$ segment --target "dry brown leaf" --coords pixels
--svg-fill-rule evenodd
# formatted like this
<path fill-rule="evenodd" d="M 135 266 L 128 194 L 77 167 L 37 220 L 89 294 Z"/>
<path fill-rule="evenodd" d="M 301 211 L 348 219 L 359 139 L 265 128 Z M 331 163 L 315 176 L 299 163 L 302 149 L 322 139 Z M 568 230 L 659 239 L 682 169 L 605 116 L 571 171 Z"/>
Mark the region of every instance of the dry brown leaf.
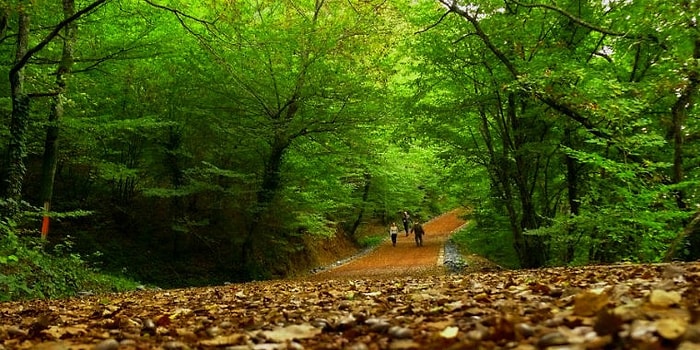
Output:
<path fill-rule="evenodd" d="M 166 327 L 171 324 L 171 319 L 168 315 L 164 315 L 160 317 L 155 321 L 155 325 L 161 327 Z"/>
<path fill-rule="evenodd" d="M 312 326 L 307 324 L 303 324 L 301 325 L 292 325 L 290 326 L 277 328 L 271 331 L 263 331 L 262 333 L 270 340 L 276 342 L 283 342 L 291 340 L 298 339 L 310 338 L 315 336 L 320 333 L 321 333 L 321 329 Z"/>
<path fill-rule="evenodd" d="M 700 344 L 687 341 L 684 341 L 686 342 L 682 342 L 678 347 L 677 350 L 700 350 Z"/>
<path fill-rule="evenodd" d="M 651 292 L 649 299 L 650 303 L 655 306 L 660 307 L 669 307 L 676 304 L 679 304 L 682 298 L 680 293 L 673 291 L 668 292 L 668 291 L 657 289 Z"/>
<path fill-rule="evenodd" d="M 171 314 L 170 314 L 169 318 L 172 320 L 179 318 L 179 317 L 188 315 L 192 313 L 192 310 L 187 308 L 178 308 Z"/>
<path fill-rule="evenodd" d="M 446 321 L 434 322 L 429 322 L 424 325 L 428 328 L 437 330 L 438 329 L 444 329 L 444 328 L 452 326 L 455 322 L 452 320 L 444 320 Z"/>
<path fill-rule="evenodd" d="M 231 334 L 233 335 L 219 336 L 212 339 L 202 340 L 199 343 L 200 345 L 205 346 L 221 346 L 240 345 L 245 344 L 248 338 L 248 336 L 244 334 Z"/>
<path fill-rule="evenodd" d="M 73 337 L 80 336 L 87 334 L 86 326 L 70 326 L 66 327 L 52 326 L 47 329 L 41 331 L 41 333 L 53 339 L 61 339 Z"/>
<path fill-rule="evenodd" d="M 677 339 L 682 336 L 686 332 L 688 325 L 684 320 L 680 319 L 664 319 L 656 321 L 656 325 L 657 331 L 662 337 L 666 339 L 673 340 Z"/>
<path fill-rule="evenodd" d="M 624 323 L 623 319 L 616 312 L 612 312 L 604 309 L 597 313 L 597 316 L 593 328 L 596 333 L 601 336 L 616 334 L 621 328 Z"/>
<path fill-rule="evenodd" d="M 454 302 L 445 304 L 447 311 L 452 312 L 462 309 L 465 306 L 464 303 L 460 300 Z"/>
<path fill-rule="evenodd" d="M 457 335 L 459 331 L 459 329 L 460 328 L 451 326 L 452 327 L 446 327 L 440 334 L 441 337 L 448 339 L 455 338 Z"/>
<path fill-rule="evenodd" d="M 415 349 L 419 349 L 421 345 L 417 343 L 412 340 L 408 339 L 397 339 L 399 340 L 395 340 L 389 345 L 389 349 L 392 350 Z"/>
<path fill-rule="evenodd" d="M 61 342 L 50 342 L 46 343 L 41 343 L 31 347 L 34 350 L 69 350 L 70 348 L 65 343 Z"/>
<path fill-rule="evenodd" d="M 609 296 L 603 290 L 588 290 L 577 294 L 574 298 L 574 314 L 580 316 L 593 316 L 605 307 L 609 301 Z"/>

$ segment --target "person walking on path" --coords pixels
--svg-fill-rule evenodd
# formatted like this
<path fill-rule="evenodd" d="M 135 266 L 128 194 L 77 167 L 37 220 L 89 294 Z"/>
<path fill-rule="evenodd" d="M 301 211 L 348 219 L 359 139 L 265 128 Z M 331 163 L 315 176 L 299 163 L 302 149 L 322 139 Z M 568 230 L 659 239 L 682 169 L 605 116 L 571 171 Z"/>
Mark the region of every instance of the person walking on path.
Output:
<path fill-rule="evenodd" d="M 409 228 L 410 216 L 407 211 L 404 211 L 402 217 L 402 221 L 404 228 L 406 236 L 410 235 L 409 234 Z"/>
<path fill-rule="evenodd" d="M 413 233 L 415 238 L 416 246 L 421 247 L 423 246 L 423 236 L 425 232 L 422 226 L 418 220 L 416 220 L 413 225 L 411 229 L 411 233 Z"/>
<path fill-rule="evenodd" d="M 394 245 L 395 247 L 397 242 L 398 228 L 395 222 L 392 222 L 392 223 L 389 230 L 392 243 L 393 247 Z"/>

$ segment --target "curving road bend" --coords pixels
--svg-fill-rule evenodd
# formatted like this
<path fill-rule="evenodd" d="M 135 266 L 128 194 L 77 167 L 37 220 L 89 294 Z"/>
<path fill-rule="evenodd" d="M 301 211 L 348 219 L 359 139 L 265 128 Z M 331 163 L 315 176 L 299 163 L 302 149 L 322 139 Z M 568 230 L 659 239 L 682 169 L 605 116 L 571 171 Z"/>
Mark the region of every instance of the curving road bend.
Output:
<path fill-rule="evenodd" d="M 427 274 L 444 274 L 443 260 L 444 244 L 451 234 L 467 223 L 459 216 L 464 213 L 464 209 L 454 209 L 423 224 L 425 231 L 423 247 L 416 247 L 413 234 L 406 236 L 401 230 L 398 236 L 397 245 L 393 247 L 388 237 L 374 250 L 345 264 L 317 273 L 312 277 L 327 279 L 365 277 L 382 277 L 415 276 Z"/>

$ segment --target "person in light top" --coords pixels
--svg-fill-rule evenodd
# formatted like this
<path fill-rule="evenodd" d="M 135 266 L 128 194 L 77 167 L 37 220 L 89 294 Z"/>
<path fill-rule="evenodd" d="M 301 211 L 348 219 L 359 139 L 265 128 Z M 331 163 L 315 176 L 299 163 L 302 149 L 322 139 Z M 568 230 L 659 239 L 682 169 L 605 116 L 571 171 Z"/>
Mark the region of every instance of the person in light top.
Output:
<path fill-rule="evenodd" d="M 398 228 L 395 222 L 392 222 L 391 227 L 390 225 L 389 231 L 393 247 L 394 245 L 395 247 L 397 242 Z"/>

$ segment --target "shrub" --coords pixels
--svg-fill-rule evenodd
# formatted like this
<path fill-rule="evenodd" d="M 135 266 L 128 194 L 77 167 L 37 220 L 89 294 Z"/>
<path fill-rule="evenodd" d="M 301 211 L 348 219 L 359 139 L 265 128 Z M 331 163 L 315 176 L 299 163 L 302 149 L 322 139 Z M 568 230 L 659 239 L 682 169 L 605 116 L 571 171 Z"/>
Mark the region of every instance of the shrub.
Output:
<path fill-rule="evenodd" d="M 71 252 L 71 241 L 66 241 L 62 244 L 56 245 L 50 252 L 44 242 L 37 238 L 31 238 L 18 235 L 13 225 L 7 221 L 0 221 L 0 301 L 43 298 L 57 298 L 73 296 L 81 292 L 97 293 L 122 291 L 134 289 L 138 283 L 127 279 L 102 274 L 95 269 L 88 266 L 79 255 Z"/>

